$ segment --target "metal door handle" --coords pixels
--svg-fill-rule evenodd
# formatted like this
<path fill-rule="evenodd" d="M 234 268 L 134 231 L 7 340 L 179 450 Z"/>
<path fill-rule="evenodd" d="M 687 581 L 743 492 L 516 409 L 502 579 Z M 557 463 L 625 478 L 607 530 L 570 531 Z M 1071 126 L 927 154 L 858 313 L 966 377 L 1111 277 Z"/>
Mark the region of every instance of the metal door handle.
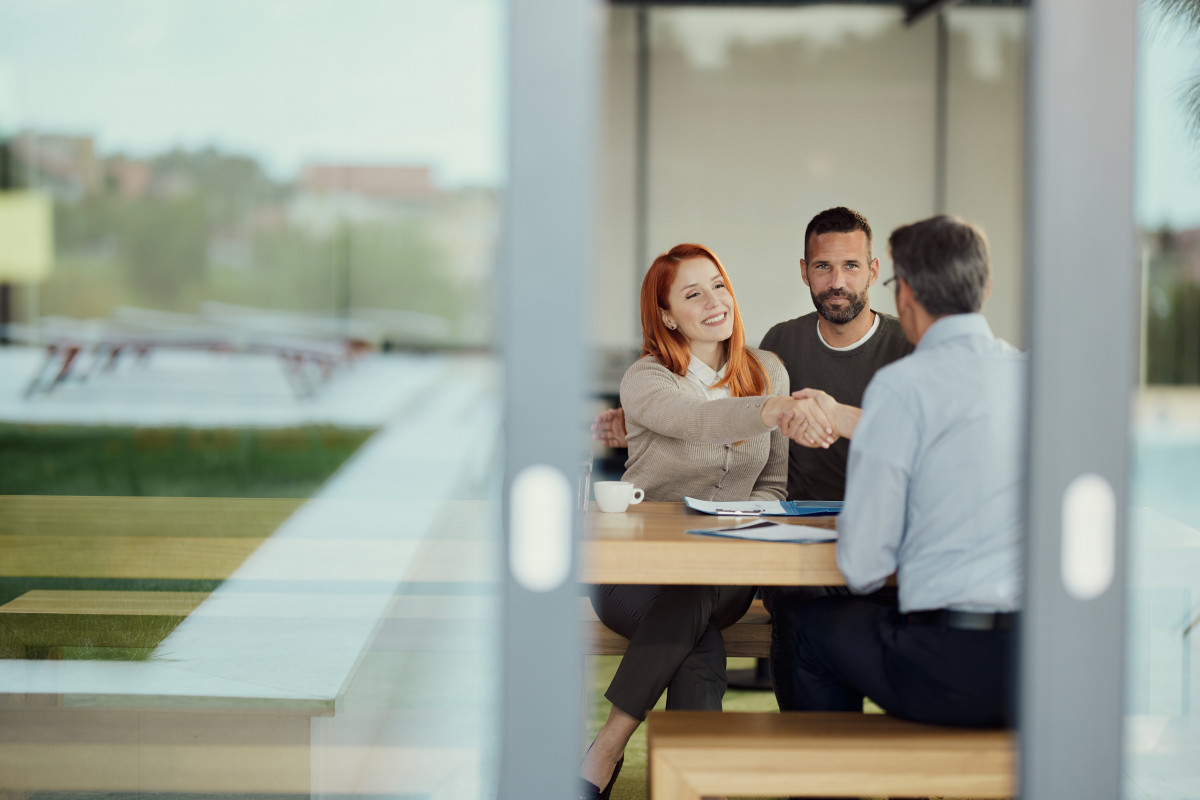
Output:
<path fill-rule="evenodd" d="M 523 468 L 512 481 L 510 500 L 510 539 L 509 562 L 513 576 L 521 586 L 531 591 L 546 592 L 562 586 L 570 576 L 573 502 L 574 498 L 572 484 L 561 471 L 543 463 Z"/>
<path fill-rule="evenodd" d="M 1116 554 L 1116 496 L 1111 484 L 1104 477 L 1094 473 L 1084 473 L 1071 481 L 1064 493 L 1062 504 L 1062 536 L 1061 573 L 1063 584 L 1069 594 L 1080 600 L 1092 600 L 1104 593 L 1112 583 L 1115 572 Z"/>

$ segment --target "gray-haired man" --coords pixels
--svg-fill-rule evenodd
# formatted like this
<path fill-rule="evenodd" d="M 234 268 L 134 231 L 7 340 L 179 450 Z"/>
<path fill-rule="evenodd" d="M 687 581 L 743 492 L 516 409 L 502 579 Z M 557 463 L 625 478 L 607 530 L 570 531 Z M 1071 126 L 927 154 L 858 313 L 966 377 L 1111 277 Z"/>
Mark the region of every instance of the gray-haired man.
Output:
<path fill-rule="evenodd" d="M 814 710 L 861 710 L 864 694 L 893 715 L 918 721 L 974 726 L 1000 726 L 1011 722 L 1013 626 L 1022 580 L 1020 482 L 1027 358 L 994 335 L 979 312 L 990 287 L 990 256 L 982 231 L 956 218 L 943 215 L 898 228 L 890 237 L 898 316 L 907 337 L 917 346 L 912 355 L 880 370 L 867 388 L 861 412 L 824 399 L 841 435 L 851 438 L 845 505 L 839 520 L 838 563 L 851 590 L 861 594 L 878 589 L 894 571 L 899 579 L 899 609 L 854 596 L 829 596 L 798 609 L 792 631 L 798 656 L 793 677 L 799 708 Z"/>

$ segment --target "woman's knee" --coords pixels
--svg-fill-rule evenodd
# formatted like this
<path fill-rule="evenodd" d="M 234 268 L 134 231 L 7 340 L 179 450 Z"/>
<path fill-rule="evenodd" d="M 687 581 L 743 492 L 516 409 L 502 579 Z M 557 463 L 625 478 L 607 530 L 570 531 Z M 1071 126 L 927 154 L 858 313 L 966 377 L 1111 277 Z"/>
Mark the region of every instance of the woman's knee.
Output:
<path fill-rule="evenodd" d="M 647 612 L 652 608 L 658 593 L 658 587 L 647 585 L 599 585 L 591 595 L 591 601 L 598 618 L 609 628 L 627 638 L 631 638 Z"/>
<path fill-rule="evenodd" d="M 707 626 L 721 594 L 716 586 L 682 586 L 663 586 L 655 604 L 654 613 L 668 614 L 681 619 L 686 618 L 691 620 L 693 626 L 699 628 Z"/>
<path fill-rule="evenodd" d="M 755 591 L 754 587 L 721 587 L 718 592 L 718 599 L 710 615 L 710 620 L 714 626 L 720 629 L 734 624 L 743 617 L 753 601 Z"/>

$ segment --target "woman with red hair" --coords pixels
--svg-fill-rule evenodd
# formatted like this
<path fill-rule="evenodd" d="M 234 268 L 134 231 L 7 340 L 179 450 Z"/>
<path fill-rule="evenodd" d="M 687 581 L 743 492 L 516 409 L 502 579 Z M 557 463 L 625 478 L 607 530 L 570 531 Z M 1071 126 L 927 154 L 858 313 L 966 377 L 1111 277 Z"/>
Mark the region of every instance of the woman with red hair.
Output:
<path fill-rule="evenodd" d="M 656 259 L 643 280 L 641 292 L 642 357 L 625 372 L 620 389 L 628 437 L 629 457 L 623 479 L 643 489 L 647 501 L 677 501 L 688 495 L 707 500 L 785 499 L 788 440 L 778 428 L 798 426 L 801 402 L 788 397 L 789 379 L 781 361 L 771 353 L 746 346 L 743 325 L 728 277 L 716 255 L 699 244 L 679 244 Z M 626 742 L 665 690 L 668 710 L 719 710 L 726 685 L 724 644 L 719 631 L 742 617 L 752 600 L 754 587 L 607 585 L 599 587 L 592 601 L 602 622 L 631 640 L 605 697 L 613 704 L 608 719 L 583 758 L 581 799 L 607 798 L 619 772 Z"/>

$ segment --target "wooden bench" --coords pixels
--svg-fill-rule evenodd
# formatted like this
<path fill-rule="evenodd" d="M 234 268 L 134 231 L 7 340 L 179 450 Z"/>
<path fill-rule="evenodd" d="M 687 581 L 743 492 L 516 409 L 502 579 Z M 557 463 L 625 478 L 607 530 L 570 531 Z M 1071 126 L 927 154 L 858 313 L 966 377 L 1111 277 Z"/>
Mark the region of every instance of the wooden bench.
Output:
<path fill-rule="evenodd" d="M 8 658 L 61 658 L 63 647 L 103 647 L 152 649 L 211 595 L 206 592 L 112 590 L 31 590 L 0 606 L 0 656 Z M 470 623 L 492 624 L 488 596 L 422 595 L 401 595 L 394 597 L 382 617 L 379 635 L 393 649 L 455 646 L 452 637 L 470 635 Z M 242 611 L 243 618 L 255 616 L 251 607 Z"/>
<path fill-rule="evenodd" d="M 0 607 L 0 632 L 8 631 L 10 646 L 25 647 L 25 654 L 10 652 L 7 657 L 56 658 L 63 647 L 153 647 L 180 621 L 197 608 L 209 594 L 202 592 L 103 590 L 32 590 Z M 722 631 L 728 657 L 768 657 L 770 642 L 770 618 L 760 600 L 755 600 L 740 621 Z M 483 611 L 469 604 L 464 608 L 461 598 L 408 596 L 399 598 L 387 616 L 392 619 L 460 619 L 482 616 Z M 586 598 L 581 605 L 586 655 L 623 655 L 629 641 L 601 623 Z"/>
<path fill-rule="evenodd" d="M 722 631 L 727 657 L 769 657 L 771 631 L 770 616 L 760 599 L 755 599 L 746 613 L 738 622 Z M 628 644 L 628 639 L 611 630 L 599 620 L 586 597 L 582 602 L 582 615 L 586 628 L 584 635 L 586 655 L 623 655 Z"/>
<path fill-rule="evenodd" d="M 1006 799 L 1017 795 L 1015 738 L 1012 731 L 956 728 L 911 723 L 887 715 L 841 712 L 734 713 L 728 712 L 651 712 L 648 719 L 649 800 L 691 800 L 714 795 L 740 796 L 907 797 L 945 796 Z"/>
<path fill-rule="evenodd" d="M 211 582 L 227 579 L 304 502 L 300 499 L 248 498 L 79 497 L 5 496 L 0 497 L 0 576 L 10 578 L 102 579 L 114 581 L 158 580 Z M 32 590 L 0 607 L 0 656 L 7 658 L 61 659 L 64 647 L 109 647 L 153 649 L 207 596 L 204 592 Z"/>

